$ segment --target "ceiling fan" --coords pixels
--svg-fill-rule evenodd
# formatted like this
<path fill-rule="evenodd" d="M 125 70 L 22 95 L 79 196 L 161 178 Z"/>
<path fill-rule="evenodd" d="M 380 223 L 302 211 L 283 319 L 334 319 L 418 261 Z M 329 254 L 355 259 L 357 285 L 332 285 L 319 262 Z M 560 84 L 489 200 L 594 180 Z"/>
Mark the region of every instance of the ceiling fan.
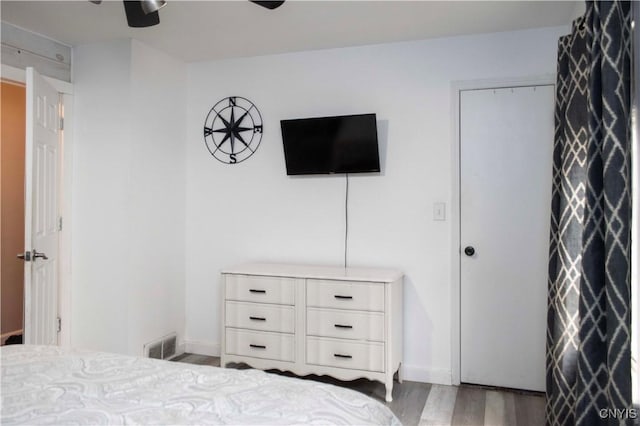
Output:
<path fill-rule="evenodd" d="M 128 25 L 135 28 L 150 27 L 160 23 L 158 10 L 166 5 L 166 0 L 124 0 L 125 13 L 127 18 Z M 285 0 L 275 1 L 249 0 L 253 3 L 271 10 L 275 9 L 283 4 Z M 100 4 L 103 0 L 89 0 L 91 3 Z"/>

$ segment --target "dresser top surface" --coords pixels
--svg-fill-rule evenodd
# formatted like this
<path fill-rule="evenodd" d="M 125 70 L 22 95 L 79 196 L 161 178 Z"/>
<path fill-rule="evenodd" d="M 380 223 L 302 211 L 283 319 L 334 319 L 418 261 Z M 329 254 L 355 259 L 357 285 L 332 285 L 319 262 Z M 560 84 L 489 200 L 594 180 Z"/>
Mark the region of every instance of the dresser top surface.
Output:
<path fill-rule="evenodd" d="M 222 270 L 222 274 L 235 274 L 300 278 L 329 279 L 360 281 L 387 282 L 393 282 L 401 278 L 404 274 L 399 270 L 395 269 L 377 268 L 364 268 L 324 266 L 312 265 L 286 264 L 266 263 L 246 263 Z"/>

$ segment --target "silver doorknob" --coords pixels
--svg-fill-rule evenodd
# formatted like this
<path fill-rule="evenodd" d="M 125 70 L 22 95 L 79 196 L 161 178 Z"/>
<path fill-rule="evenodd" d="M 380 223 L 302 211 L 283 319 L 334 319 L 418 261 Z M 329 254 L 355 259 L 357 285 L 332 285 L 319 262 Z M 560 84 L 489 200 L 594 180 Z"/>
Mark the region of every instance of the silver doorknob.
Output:
<path fill-rule="evenodd" d="M 29 261 L 31 261 L 31 252 L 28 251 L 23 253 L 17 254 L 17 258 L 21 259 L 28 262 Z"/>

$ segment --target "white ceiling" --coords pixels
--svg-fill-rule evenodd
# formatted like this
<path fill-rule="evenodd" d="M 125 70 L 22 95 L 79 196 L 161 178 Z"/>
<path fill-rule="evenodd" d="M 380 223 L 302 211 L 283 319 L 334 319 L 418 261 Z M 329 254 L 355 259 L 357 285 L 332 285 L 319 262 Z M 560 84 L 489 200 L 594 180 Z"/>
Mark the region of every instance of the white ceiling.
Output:
<path fill-rule="evenodd" d="M 569 24 L 583 2 L 571 1 L 316 1 L 288 0 L 277 10 L 268 10 L 245 0 L 225 1 L 190 1 L 168 0 L 168 4 L 160 12 L 160 26 L 138 29 L 128 28 L 123 6 L 121 1 L 105 1 L 99 6 L 86 1 L 2 1 L 0 3 L 2 20 L 72 46 L 121 38 L 135 38 L 188 62 L 216 59 L 391 42 L 480 33 L 507 31 Z"/>

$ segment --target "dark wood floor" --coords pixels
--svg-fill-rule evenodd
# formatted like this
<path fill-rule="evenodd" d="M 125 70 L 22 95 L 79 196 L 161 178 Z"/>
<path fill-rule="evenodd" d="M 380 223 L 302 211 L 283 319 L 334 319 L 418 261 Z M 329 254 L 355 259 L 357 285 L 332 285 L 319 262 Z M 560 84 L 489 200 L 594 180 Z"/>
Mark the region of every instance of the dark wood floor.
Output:
<path fill-rule="evenodd" d="M 393 401 L 389 403 L 384 401 L 385 389 L 383 384 L 363 379 L 345 382 L 326 376 L 311 375 L 301 378 L 319 381 L 350 388 L 363 393 L 387 405 L 404 425 L 409 426 L 413 425 L 426 426 L 430 425 L 509 426 L 531 426 L 544 425 L 544 396 L 539 394 L 501 390 L 466 385 L 458 386 L 448 386 L 406 381 L 401 384 L 395 382 L 393 392 Z M 203 365 L 219 366 L 219 358 L 192 354 L 186 354 L 176 357 L 174 361 Z M 294 375 L 290 373 L 271 370 L 269 372 L 290 376 Z M 232 367 L 243 369 L 247 365 L 239 364 Z"/>

